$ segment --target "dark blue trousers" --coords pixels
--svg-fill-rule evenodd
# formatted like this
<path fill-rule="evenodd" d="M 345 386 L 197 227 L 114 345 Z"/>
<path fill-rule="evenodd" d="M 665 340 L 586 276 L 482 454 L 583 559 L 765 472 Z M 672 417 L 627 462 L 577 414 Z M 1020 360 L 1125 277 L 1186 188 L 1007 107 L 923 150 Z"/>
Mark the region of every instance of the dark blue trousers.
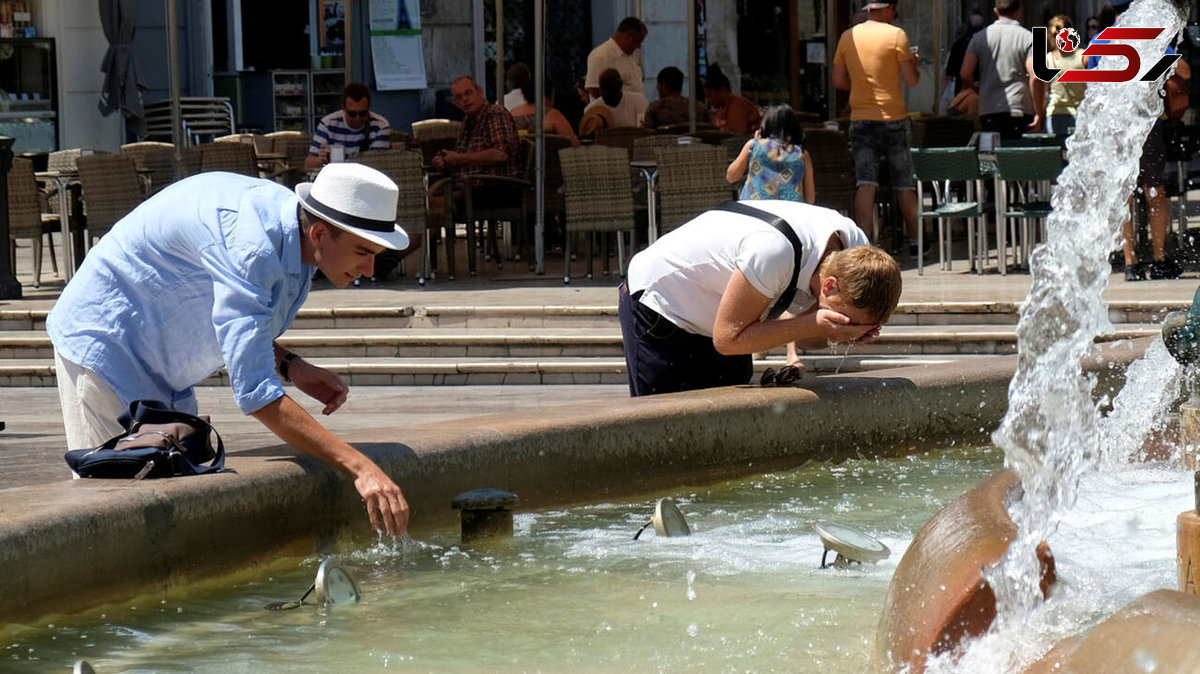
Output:
<path fill-rule="evenodd" d="M 631 297 L 626 284 L 622 283 L 619 289 L 619 313 L 631 396 L 638 396 L 750 383 L 753 372 L 752 355 L 725 356 L 716 351 L 711 338 L 687 332 L 653 310 L 639 303 L 636 297 Z"/>

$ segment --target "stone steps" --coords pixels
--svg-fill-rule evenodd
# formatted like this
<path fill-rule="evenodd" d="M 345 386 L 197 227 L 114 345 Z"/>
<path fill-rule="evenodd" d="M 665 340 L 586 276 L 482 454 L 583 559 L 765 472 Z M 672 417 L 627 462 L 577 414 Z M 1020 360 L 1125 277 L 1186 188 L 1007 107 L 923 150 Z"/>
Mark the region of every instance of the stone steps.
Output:
<path fill-rule="evenodd" d="M 311 362 L 336 372 L 351 386 L 478 385 L 579 384 L 626 384 L 625 364 L 623 358 L 568 359 L 564 358 L 520 359 L 482 358 L 434 358 L 417 360 L 384 358 L 358 359 L 316 357 Z M 925 365 L 934 365 L 986 357 L 972 354 L 878 356 L 876 355 L 805 355 L 802 360 L 808 373 L 823 374 L 839 372 L 857 372 Z M 55 386 L 54 367 L 51 359 L 0 359 L 0 386 Z M 755 360 L 755 371 L 760 373 L 768 367 L 778 368 L 784 364 L 783 357 L 772 357 Z M 202 382 L 205 386 L 228 386 L 228 376 L 223 372 Z"/>
<path fill-rule="evenodd" d="M 460 328 L 469 329 L 553 327 L 558 328 L 616 326 L 617 309 L 615 305 L 512 306 L 436 306 L 318 308 L 301 309 L 291 329 L 420 328 Z M 889 325 L 1016 325 L 1020 304 L 1011 302 L 928 302 L 924 303 L 900 303 Z M 1167 311 L 1187 309 L 1189 302 L 1144 301 L 1140 302 L 1110 302 L 1109 317 L 1113 325 L 1160 322 Z M 43 330 L 47 311 L 0 309 L 0 334 L 9 330 Z"/>
<path fill-rule="evenodd" d="M 438 307 L 370 307 L 302 310 L 292 329 L 279 342 L 312 361 L 336 371 L 354 385 L 617 384 L 626 382 L 616 306 L 442 306 Z M 813 352 L 803 357 L 807 370 L 814 373 L 857 371 L 925 364 L 1015 352 L 1018 305 L 1011 303 L 957 303 L 903 304 L 875 343 Z M 54 386 L 52 347 L 44 329 L 46 311 L 0 311 L 0 386 Z M 1161 315 L 1180 307 L 1158 302 L 1129 302 L 1109 307 L 1114 333 L 1101 337 L 1101 342 L 1159 334 Z M 783 364 L 783 347 L 761 355 L 757 368 Z M 210 379 L 210 384 L 222 384 L 223 375 Z"/>

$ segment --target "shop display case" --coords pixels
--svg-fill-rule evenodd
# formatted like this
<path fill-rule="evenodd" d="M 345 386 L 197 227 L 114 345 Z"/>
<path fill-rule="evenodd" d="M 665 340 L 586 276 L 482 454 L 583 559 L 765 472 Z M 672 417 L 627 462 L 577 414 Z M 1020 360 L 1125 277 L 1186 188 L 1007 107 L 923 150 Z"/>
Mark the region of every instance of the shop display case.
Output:
<path fill-rule="evenodd" d="M 272 78 L 274 109 L 274 127 L 275 131 L 290 130 L 313 132 L 323 116 L 341 108 L 341 93 L 345 83 L 345 71 L 340 69 L 325 70 L 272 70 Z"/>
<path fill-rule="evenodd" d="M 58 115 L 55 42 L 50 38 L 0 39 L 0 135 L 14 137 L 13 152 L 18 153 L 46 153 L 58 149 Z"/>

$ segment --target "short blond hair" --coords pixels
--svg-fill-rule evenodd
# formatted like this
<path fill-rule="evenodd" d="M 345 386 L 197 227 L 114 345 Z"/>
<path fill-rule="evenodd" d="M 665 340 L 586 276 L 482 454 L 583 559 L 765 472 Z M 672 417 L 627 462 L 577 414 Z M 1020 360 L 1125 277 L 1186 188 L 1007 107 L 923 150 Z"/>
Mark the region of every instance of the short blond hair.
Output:
<path fill-rule="evenodd" d="M 902 281 L 899 265 L 890 255 L 878 247 L 865 245 L 829 253 L 819 266 L 819 273 L 822 278 L 831 277 L 836 278 L 838 283 L 838 293 L 850 304 L 869 313 L 873 321 L 881 324 L 887 321 L 897 306 L 902 288 Z"/>

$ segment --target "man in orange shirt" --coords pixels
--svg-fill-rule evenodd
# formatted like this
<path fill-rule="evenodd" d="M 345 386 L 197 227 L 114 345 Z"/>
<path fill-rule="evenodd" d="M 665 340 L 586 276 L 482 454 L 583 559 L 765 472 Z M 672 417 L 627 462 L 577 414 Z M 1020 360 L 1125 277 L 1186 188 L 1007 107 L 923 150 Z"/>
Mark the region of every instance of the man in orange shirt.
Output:
<path fill-rule="evenodd" d="M 911 129 L 900 84 L 901 78 L 908 87 L 914 87 L 919 83 L 918 61 L 904 30 L 893 25 L 897 15 L 896 0 L 867 0 L 867 21 L 844 32 L 839 40 L 834 57 L 833 82 L 835 87 L 850 91 L 851 121 L 849 133 L 855 161 L 857 189 L 853 217 L 860 229 L 871 232 L 880 157 L 887 157 L 892 181 L 910 238 L 915 242 L 917 230 L 917 205 L 911 158 Z"/>

